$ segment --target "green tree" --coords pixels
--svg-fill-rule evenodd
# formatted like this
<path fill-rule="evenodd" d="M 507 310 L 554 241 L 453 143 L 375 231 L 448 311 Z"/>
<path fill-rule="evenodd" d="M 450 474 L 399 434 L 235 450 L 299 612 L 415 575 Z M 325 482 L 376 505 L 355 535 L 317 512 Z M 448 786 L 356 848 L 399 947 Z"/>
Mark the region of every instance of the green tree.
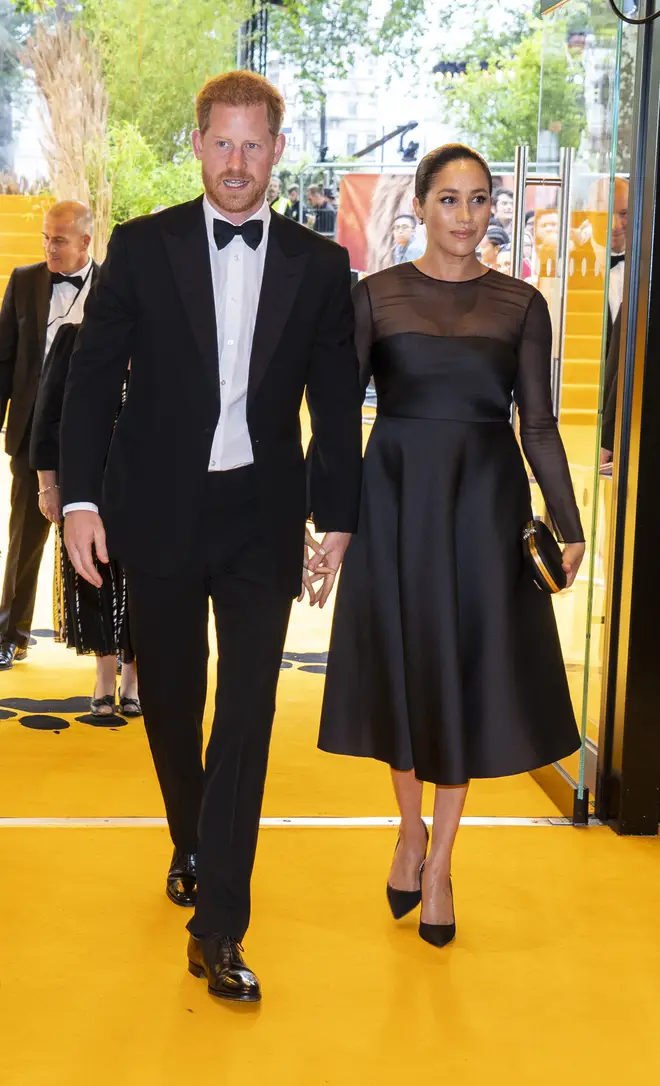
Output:
<path fill-rule="evenodd" d="M 110 119 L 113 124 L 129 122 L 137 127 L 162 162 L 171 161 L 181 149 L 187 147 L 194 124 L 194 101 L 196 93 L 206 79 L 235 66 L 235 34 L 250 8 L 248 0 L 81 0 L 79 16 L 84 28 L 104 60 L 105 79 L 110 101 Z"/>
<path fill-rule="evenodd" d="M 375 5 L 372 0 L 288 0 L 284 7 L 273 8 L 270 20 L 270 47 L 295 66 L 301 94 L 309 104 L 324 99 L 327 80 L 334 78 L 346 78 L 358 56 L 368 52 L 375 56 L 389 54 L 393 66 L 415 52 L 415 33 L 426 10 L 426 0 L 387 0 L 387 6 L 381 14 L 376 14 L 383 4 Z"/>
<path fill-rule="evenodd" d="M 532 161 L 536 156 L 539 128 L 557 132 L 561 146 L 577 147 L 586 122 L 579 66 L 566 49 L 543 53 L 543 31 L 539 23 L 532 23 L 522 40 L 488 52 L 485 40 L 482 55 L 469 63 L 465 75 L 454 79 L 441 90 L 443 107 L 450 112 L 463 139 L 493 161 L 512 161 L 516 144 L 528 144 Z M 543 77 L 543 96 L 539 120 L 540 90 Z M 479 64 L 484 61 L 488 64 L 485 70 Z"/>
<path fill-rule="evenodd" d="M 12 112 L 12 99 L 22 80 L 19 58 L 20 51 L 24 44 L 32 22 L 32 14 L 29 10 L 21 11 L 15 7 L 11 0 L 0 0 L 0 170 L 8 170 L 11 166 L 11 154 L 13 133 Z"/>
<path fill-rule="evenodd" d="M 196 197 L 202 190 L 202 186 L 199 163 L 192 153 L 180 156 L 177 160 L 164 163 L 160 161 L 154 149 L 134 124 L 126 121 L 111 126 L 109 136 L 108 175 L 113 190 L 112 225 L 140 215 L 148 214 L 160 207 L 165 207 Z"/>

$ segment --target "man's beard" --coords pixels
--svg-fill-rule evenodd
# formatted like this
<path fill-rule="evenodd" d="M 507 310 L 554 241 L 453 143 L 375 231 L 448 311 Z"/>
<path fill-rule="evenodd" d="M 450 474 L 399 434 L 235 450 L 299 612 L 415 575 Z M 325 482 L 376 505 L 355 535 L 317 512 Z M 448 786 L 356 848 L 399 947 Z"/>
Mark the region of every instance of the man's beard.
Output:
<path fill-rule="evenodd" d="M 259 186 L 255 179 L 247 173 L 239 179 L 250 182 L 246 187 L 235 191 L 223 184 L 224 180 L 235 179 L 235 175 L 227 172 L 213 176 L 202 169 L 202 177 L 205 189 L 209 197 L 220 210 L 232 214 L 240 214 L 262 204 L 268 185 Z"/>

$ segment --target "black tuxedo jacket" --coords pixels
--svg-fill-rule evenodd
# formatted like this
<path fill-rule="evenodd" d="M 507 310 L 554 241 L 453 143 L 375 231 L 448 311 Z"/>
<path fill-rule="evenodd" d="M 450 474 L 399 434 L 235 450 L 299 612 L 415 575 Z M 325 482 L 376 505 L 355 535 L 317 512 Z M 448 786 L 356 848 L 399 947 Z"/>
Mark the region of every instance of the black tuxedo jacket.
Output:
<path fill-rule="evenodd" d="M 42 371 L 51 294 L 51 276 L 45 261 L 16 268 L 11 274 L 0 311 L 0 427 L 7 420 L 6 451 L 11 455 L 15 455 L 29 430 Z M 97 273 L 98 269 L 95 264 L 92 271 L 93 278 Z"/>
<path fill-rule="evenodd" d="M 98 281 L 90 293 L 69 370 L 60 435 L 60 467 L 63 505 L 86 500 L 100 506 L 112 555 L 125 565 L 166 576 L 184 572 L 194 555 L 212 443 L 221 408 L 214 297 L 202 198 L 119 226 L 114 231 Z M 361 465 L 361 410 L 348 255 L 344 249 L 276 213 L 271 219 L 263 280 L 250 363 L 247 417 L 252 442 L 262 527 L 270 542 L 274 574 L 292 595 L 299 591 L 307 499 L 299 414 L 306 389 L 315 441 L 310 466 L 310 495 L 317 530 L 352 531 L 357 527 Z M 113 434 L 117 405 L 130 358 L 131 378 L 127 400 Z"/>

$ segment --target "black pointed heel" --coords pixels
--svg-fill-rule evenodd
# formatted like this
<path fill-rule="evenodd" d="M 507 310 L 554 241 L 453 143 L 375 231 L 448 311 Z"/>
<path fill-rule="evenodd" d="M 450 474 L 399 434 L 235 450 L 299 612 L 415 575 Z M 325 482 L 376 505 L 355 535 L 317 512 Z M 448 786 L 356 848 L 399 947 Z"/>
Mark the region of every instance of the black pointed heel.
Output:
<path fill-rule="evenodd" d="M 442 948 L 450 943 L 454 940 L 456 933 L 456 925 L 454 916 L 454 921 L 446 925 L 437 925 L 425 923 L 420 920 L 419 929 L 419 934 L 421 938 L 430 944 L 438 948 Z M 451 877 L 450 878 L 450 891 L 453 905 L 453 889 Z"/>
<path fill-rule="evenodd" d="M 425 860 L 420 867 L 419 878 L 419 889 L 411 891 L 400 890 L 392 887 L 388 881 L 386 889 L 387 898 L 391 912 L 395 919 L 401 919 L 419 905 L 421 901 L 421 886 L 422 876 Z M 427 849 L 428 847 L 429 835 L 426 823 L 423 822 L 427 840 Z M 399 848 L 400 837 L 398 837 L 395 852 Z"/>

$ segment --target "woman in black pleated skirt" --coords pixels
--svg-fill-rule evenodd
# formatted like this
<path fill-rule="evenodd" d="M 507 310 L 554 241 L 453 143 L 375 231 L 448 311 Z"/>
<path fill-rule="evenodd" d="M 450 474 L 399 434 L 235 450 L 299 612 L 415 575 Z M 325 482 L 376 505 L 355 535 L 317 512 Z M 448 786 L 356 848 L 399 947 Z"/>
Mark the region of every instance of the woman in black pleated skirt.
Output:
<path fill-rule="evenodd" d="M 39 473 L 39 503 L 42 514 L 56 525 L 54 585 L 54 618 L 55 640 L 73 648 L 80 655 L 95 655 L 97 662 L 96 686 L 90 704 L 91 715 L 100 719 L 113 716 L 118 711 L 126 717 L 141 716 L 135 658 L 131 643 L 125 574 L 117 562 L 98 563 L 103 585 L 97 589 L 78 575 L 68 557 L 63 539 L 62 513 L 57 476 L 59 465 L 59 429 L 68 368 L 78 329 L 78 325 L 66 324 L 59 327 L 45 362 L 35 407 L 30 448 L 30 466 Z M 116 678 L 119 663 L 121 675 L 118 705 L 116 697 Z"/>

